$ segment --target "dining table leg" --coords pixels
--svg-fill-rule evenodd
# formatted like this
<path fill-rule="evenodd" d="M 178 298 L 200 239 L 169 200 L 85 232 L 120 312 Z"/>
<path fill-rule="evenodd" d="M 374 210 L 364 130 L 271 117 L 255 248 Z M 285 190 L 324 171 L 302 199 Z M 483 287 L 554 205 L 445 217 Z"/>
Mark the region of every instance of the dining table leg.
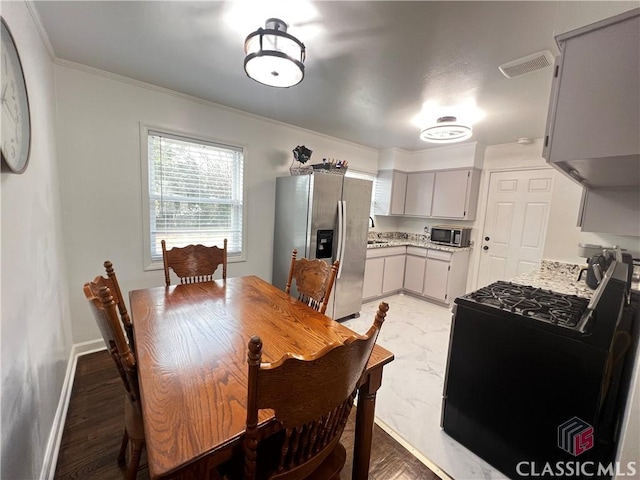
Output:
<path fill-rule="evenodd" d="M 368 476 L 370 461 L 375 409 L 376 395 L 382 383 L 382 366 L 369 371 L 358 391 L 354 445 L 354 454 L 353 461 L 352 480 L 367 480 Z"/>

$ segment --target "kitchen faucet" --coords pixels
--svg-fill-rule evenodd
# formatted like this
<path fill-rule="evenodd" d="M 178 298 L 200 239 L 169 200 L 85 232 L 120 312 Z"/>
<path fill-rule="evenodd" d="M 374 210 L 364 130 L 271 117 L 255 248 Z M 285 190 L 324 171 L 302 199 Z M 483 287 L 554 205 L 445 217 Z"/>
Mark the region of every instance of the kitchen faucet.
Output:
<path fill-rule="evenodd" d="M 374 228 L 375 226 L 373 218 L 371 216 L 369 217 L 370 223 L 370 228 Z"/>

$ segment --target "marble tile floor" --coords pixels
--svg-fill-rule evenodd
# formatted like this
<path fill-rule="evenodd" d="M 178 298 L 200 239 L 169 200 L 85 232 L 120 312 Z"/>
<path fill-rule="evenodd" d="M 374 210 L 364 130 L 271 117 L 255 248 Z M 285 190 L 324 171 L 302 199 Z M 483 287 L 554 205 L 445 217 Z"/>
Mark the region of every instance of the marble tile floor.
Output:
<path fill-rule="evenodd" d="M 506 477 L 446 434 L 440 427 L 442 394 L 446 365 L 451 319 L 451 310 L 408 295 L 399 294 L 364 304 L 359 318 L 347 320 L 343 324 L 359 333 L 364 333 L 372 323 L 379 303 L 383 300 L 387 302 L 390 308 L 378 342 L 395 354 L 395 360 L 385 367 L 382 386 L 378 392 L 375 416 L 421 455 L 454 480 L 501 479 Z"/>

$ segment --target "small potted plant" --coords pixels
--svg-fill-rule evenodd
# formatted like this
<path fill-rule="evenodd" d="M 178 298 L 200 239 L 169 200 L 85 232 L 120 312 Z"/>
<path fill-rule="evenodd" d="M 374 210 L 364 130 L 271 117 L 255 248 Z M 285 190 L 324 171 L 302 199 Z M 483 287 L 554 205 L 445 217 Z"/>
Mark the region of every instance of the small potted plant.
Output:
<path fill-rule="evenodd" d="M 309 165 L 305 165 L 309 160 L 313 151 L 303 145 L 300 145 L 293 149 L 294 162 L 293 160 L 290 167 L 290 171 L 291 175 L 301 175 L 310 174 L 313 172 L 313 168 Z M 296 161 L 298 163 L 296 166 Z"/>

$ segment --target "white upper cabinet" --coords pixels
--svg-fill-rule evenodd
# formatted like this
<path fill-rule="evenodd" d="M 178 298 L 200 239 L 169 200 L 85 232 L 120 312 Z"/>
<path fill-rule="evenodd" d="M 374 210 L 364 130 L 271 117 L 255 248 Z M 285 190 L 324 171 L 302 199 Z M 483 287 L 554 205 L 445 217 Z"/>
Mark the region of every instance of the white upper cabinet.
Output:
<path fill-rule="evenodd" d="M 588 188 L 598 188 L 632 186 L 640 186 L 640 9 L 635 9 L 606 20 L 557 36 L 556 40 L 561 53 L 556 62 L 543 154 L 549 163 Z"/>
<path fill-rule="evenodd" d="M 431 216 L 432 207 L 435 172 L 419 172 L 408 174 L 407 178 L 405 204 L 404 207 L 404 214 L 414 216 L 427 217 Z"/>
<path fill-rule="evenodd" d="M 393 170 L 383 170 L 379 172 L 376 190 L 376 201 L 375 214 L 380 215 L 399 215 L 468 220 L 475 220 L 480 181 L 480 170 L 471 167 L 463 169 L 414 172 L 405 173 Z"/>
<path fill-rule="evenodd" d="M 465 169 L 436 171 L 435 175 L 431 216 L 439 218 L 471 220 L 475 219 L 479 189 L 480 179 L 480 171 L 472 168 Z"/>
<path fill-rule="evenodd" d="M 640 195 L 637 187 L 615 188 L 584 190 L 579 216 L 578 223 L 583 232 L 591 232 L 617 234 L 640 237 Z"/>

